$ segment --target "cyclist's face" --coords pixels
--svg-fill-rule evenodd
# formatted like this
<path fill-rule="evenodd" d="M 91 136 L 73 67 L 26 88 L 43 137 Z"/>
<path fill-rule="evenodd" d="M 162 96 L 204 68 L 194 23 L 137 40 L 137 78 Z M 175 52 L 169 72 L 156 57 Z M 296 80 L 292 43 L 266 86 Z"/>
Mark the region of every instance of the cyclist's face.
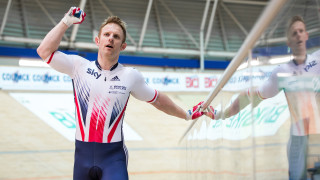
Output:
<path fill-rule="evenodd" d="M 287 45 L 292 49 L 293 53 L 298 52 L 301 50 L 305 50 L 306 48 L 306 42 L 308 39 L 308 33 L 306 30 L 305 25 L 304 23 L 300 21 L 296 21 L 296 22 L 292 24 L 289 30 L 287 37 Z"/>
<path fill-rule="evenodd" d="M 126 45 L 126 43 L 123 43 L 124 35 L 122 30 L 120 26 L 114 23 L 110 23 L 106 25 L 101 29 L 101 33 L 99 36 L 96 40 L 96 44 L 99 46 L 99 50 L 109 52 L 113 54 L 119 54 L 120 52 L 121 51 L 125 49 Z"/>

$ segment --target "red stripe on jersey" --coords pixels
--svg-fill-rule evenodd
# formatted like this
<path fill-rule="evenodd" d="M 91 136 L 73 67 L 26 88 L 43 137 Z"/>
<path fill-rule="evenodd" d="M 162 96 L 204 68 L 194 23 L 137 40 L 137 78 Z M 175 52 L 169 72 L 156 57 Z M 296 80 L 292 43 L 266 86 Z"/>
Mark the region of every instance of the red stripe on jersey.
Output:
<path fill-rule="evenodd" d="M 96 105 L 98 104 L 95 101 L 93 104 L 92 114 L 91 115 L 90 121 L 89 136 L 89 140 L 87 141 L 91 142 L 95 142 L 95 141 L 96 125 L 99 112 L 99 110 Z"/>
<path fill-rule="evenodd" d="M 75 99 L 76 111 L 78 119 L 78 121 L 79 125 L 82 138 L 82 141 L 84 141 L 84 137 L 85 137 L 83 128 L 82 123 L 80 112 L 80 110 L 78 102 L 78 99 L 75 88 L 74 91 Z"/>
<path fill-rule="evenodd" d="M 102 143 L 103 142 L 103 138 L 104 128 L 106 117 L 106 112 L 107 106 L 104 104 L 98 108 L 97 105 L 98 103 L 95 102 L 94 104 L 93 111 L 91 115 L 90 123 L 89 136 L 89 142 L 98 142 Z M 104 102 L 107 103 L 107 102 L 108 101 Z"/>
<path fill-rule="evenodd" d="M 305 135 L 309 134 L 309 123 L 310 119 L 309 118 L 306 118 L 302 119 L 302 125 L 301 123 L 300 125 L 301 121 L 296 122 L 295 125 L 297 129 L 298 133 L 298 135 Z M 304 131 L 304 132 L 302 131 L 303 129 Z"/>
<path fill-rule="evenodd" d="M 117 127 L 119 123 L 122 118 L 123 114 L 125 111 L 127 104 L 128 100 L 127 99 L 126 106 L 125 104 L 124 108 L 116 121 L 110 132 L 108 136 L 108 140 L 107 138 L 108 143 L 110 143 Z"/>
<path fill-rule="evenodd" d="M 310 118 L 308 117 L 303 119 L 304 133 L 305 135 L 309 134 L 309 124 Z"/>
<path fill-rule="evenodd" d="M 47 62 L 48 65 L 51 61 L 55 52 L 53 52 L 50 57 L 48 61 Z"/>
<path fill-rule="evenodd" d="M 158 94 L 158 93 L 155 89 L 155 95 L 152 100 L 146 102 L 148 102 L 149 103 L 154 101 Z"/>
<path fill-rule="evenodd" d="M 106 112 L 106 106 L 101 106 L 100 114 L 99 115 L 98 124 L 96 132 L 96 142 L 98 142 L 102 143 L 103 141 L 103 137 L 105 125 L 106 117 L 107 113 Z"/>
<path fill-rule="evenodd" d="M 257 91 L 258 96 L 262 99 L 267 99 L 263 97 L 262 97 L 259 91 Z"/>

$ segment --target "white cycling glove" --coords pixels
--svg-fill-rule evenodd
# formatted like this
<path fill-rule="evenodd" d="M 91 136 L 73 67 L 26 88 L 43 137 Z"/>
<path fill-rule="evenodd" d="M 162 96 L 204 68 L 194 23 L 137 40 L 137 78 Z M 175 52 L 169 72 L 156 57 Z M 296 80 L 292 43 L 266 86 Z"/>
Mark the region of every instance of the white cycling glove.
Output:
<path fill-rule="evenodd" d="M 73 24 L 80 24 L 84 21 L 86 14 L 83 10 L 77 7 L 71 7 L 69 10 L 62 19 L 62 22 L 68 26 L 69 27 Z"/>

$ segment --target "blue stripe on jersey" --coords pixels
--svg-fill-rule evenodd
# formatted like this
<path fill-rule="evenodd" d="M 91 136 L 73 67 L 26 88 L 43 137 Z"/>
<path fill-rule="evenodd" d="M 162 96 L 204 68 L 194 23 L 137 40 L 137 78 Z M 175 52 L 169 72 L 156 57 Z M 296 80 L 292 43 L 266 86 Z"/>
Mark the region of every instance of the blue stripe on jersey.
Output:
<path fill-rule="evenodd" d="M 78 97 L 79 102 L 81 110 L 81 113 L 84 125 L 86 125 L 86 117 L 88 109 L 89 94 L 90 90 L 87 84 L 82 84 L 80 80 L 79 82 L 78 79 L 80 78 L 76 77 L 76 85 Z"/>
<path fill-rule="evenodd" d="M 109 128 L 110 127 L 119 114 L 122 108 L 118 99 L 117 100 L 114 105 L 113 108 L 109 124 Z"/>

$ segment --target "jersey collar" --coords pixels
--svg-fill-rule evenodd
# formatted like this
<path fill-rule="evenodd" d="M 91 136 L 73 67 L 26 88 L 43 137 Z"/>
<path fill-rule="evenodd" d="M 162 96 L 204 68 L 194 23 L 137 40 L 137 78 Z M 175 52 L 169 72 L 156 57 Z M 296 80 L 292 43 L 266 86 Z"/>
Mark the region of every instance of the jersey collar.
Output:
<path fill-rule="evenodd" d="M 117 61 L 117 63 L 113 65 L 110 69 L 110 71 L 114 71 L 112 70 L 116 69 L 116 67 L 117 67 L 119 63 Z M 97 59 L 95 62 L 95 63 L 99 70 L 103 70 L 102 69 Z"/>
<path fill-rule="evenodd" d="M 308 57 L 308 55 L 306 53 L 305 59 L 303 65 L 306 64 Z M 292 61 L 296 66 L 300 66 L 299 65 L 294 58 Z M 302 64 L 301 63 L 301 65 L 302 65 Z"/>

